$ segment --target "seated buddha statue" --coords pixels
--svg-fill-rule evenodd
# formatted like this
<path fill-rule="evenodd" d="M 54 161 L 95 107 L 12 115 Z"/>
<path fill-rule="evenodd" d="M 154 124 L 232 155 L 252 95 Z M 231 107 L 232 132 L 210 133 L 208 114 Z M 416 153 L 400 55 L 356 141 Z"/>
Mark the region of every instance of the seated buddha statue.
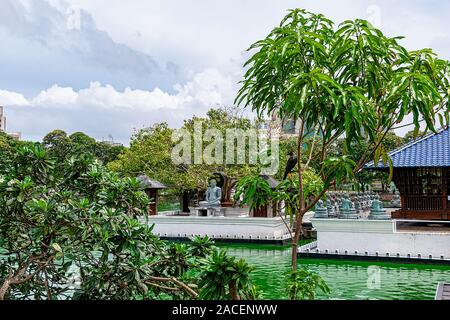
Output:
<path fill-rule="evenodd" d="M 205 208 L 220 207 L 221 205 L 221 200 L 222 192 L 221 188 L 217 186 L 217 183 L 215 179 L 210 179 L 210 184 L 206 192 L 206 196 L 205 201 L 200 201 L 199 204 L 200 207 Z"/>

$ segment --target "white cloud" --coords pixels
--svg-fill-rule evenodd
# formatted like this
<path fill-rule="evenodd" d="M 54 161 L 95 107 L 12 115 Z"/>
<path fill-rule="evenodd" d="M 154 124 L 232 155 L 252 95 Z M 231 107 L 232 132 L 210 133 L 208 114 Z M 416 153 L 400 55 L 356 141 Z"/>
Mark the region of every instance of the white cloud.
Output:
<path fill-rule="evenodd" d="M 192 80 L 185 85 L 184 86 L 176 85 L 174 89 L 182 95 L 188 95 L 193 94 L 193 98 L 205 105 L 221 104 L 230 103 L 230 99 L 234 96 L 237 80 L 230 75 L 226 76 L 222 74 L 216 69 L 208 69 L 195 75 Z"/>
<path fill-rule="evenodd" d="M 185 84 L 175 84 L 173 95 L 158 88 L 151 90 L 134 90 L 130 88 L 120 91 L 108 84 L 104 85 L 98 82 L 92 82 L 89 87 L 77 91 L 70 87 L 65 87 L 54 85 L 29 99 L 16 92 L 0 91 L 0 105 L 5 104 L 10 131 L 22 131 L 25 138 L 34 139 L 40 139 L 48 132 L 55 129 L 62 129 L 69 132 L 83 131 L 99 139 L 110 134 L 126 144 L 134 128 L 149 126 L 156 122 L 166 121 L 173 126 L 180 126 L 184 120 L 194 114 L 203 115 L 210 107 L 231 104 L 236 88 L 236 80 L 229 76 L 225 76 L 215 69 L 207 69 L 195 75 Z"/>
<path fill-rule="evenodd" d="M 109 84 L 103 85 L 99 82 L 91 82 L 89 87 L 81 90 L 77 91 L 70 87 L 62 87 L 56 84 L 49 88 L 40 92 L 37 96 L 27 101 L 23 95 L 14 92 L 4 91 L 0 91 L 0 99 L 4 104 L 14 106 L 27 105 L 39 108 L 56 108 L 54 107 L 82 109 L 86 106 L 97 107 L 108 109 L 114 108 L 139 109 L 148 111 L 162 108 L 177 109 L 188 103 L 194 102 L 205 106 L 219 104 L 229 103 L 229 97 L 233 96 L 234 92 L 234 83 L 232 77 L 223 75 L 215 69 L 208 69 L 194 75 L 192 80 L 183 85 L 177 84 L 174 87 L 175 94 L 170 94 L 161 90 L 160 88 L 156 88 L 150 91 L 127 88 L 123 91 L 119 91 Z"/>
<path fill-rule="evenodd" d="M 50 88 L 42 91 L 31 101 L 30 105 L 38 105 L 43 106 L 50 105 L 54 106 L 55 105 L 68 105 L 76 103 L 78 94 L 70 87 L 65 87 L 65 88 L 55 85 Z"/>
<path fill-rule="evenodd" d="M 84 131 L 98 138 L 110 134 L 126 143 L 133 128 L 166 120 L 175 127 L 194 114 L 200 115 L 215 104 L 232 104 L 236 91 L 236 84 L 242 77 L 242 63 L 249 45 L 265 36 L 281 19 L 289 8 L 300 7 L 323 14 L 338 23 L 346 19 L 365 18 L 374 21 L 389 35 L 405 35 L 403 42 L 410 49 L 432 47 L 445 58 L 449 58 L 450 20 L 445 15 L 450 8 L 449 4 L 442 1 L 408 0 L 391 1 L 385 0 L 276 0 L 197 0 L 193 1 L 175 0 L 135 0 L 131 2 L 103 0 L 0 0 L 0 36 L 3 45 L 0 54 L 0 104 L 5 104 L 10 130 L 23 132 L 25 138 L 38 139 L 55 127 L 71 131 Z"/>
<path fill-rule="evenodd" d="M 29 105 L 29 103 L 25 97 L 21 94 L 4 90 L 0 90 L 0 105 L 4 105 L 4 106 L 8 105 L 19 106 L 24 106 Z"/>

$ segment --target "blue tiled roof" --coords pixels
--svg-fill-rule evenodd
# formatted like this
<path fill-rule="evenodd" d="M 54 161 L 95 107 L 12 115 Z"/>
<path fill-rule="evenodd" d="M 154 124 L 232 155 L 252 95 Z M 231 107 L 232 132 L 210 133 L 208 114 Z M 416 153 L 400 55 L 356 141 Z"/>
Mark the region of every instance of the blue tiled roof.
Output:
<path fill-rule="evenodd" d="M 450 132 L 449 128 L 439 130 L 437 133 L 432 133 L 403 146 L 389 153 L 393 163 L 393 167 L 450 167 Z M 379 161 L 378 166 L 374 166 L 374 162 L 372 161 L 365 166 L 365 168 L 387 168 L 388 166 L 383 165 L 382 161 Z"/>

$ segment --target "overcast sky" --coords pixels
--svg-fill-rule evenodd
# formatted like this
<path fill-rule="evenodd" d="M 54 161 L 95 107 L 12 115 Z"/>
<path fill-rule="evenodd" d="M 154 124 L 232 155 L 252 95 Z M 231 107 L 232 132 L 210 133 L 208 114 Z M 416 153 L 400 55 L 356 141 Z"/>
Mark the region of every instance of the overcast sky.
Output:
<path fill-rule="evenodd" d="M 106 138 L 110 135 L 117 141 L 127 144 L 133 130 L 164 121 L 175 127 L 180 126 L 183 120 L 194 115 L 202 115 L 213 105 L 231 105 L 242 76 L 242 64 L 248 56 L 246 50 L 250 44 L 264 37 L 281 19 L 289 8 L 299 7 L 324 14 L 336 22 L 351 18 L 363 18 L 371 21 L 389 35 L 404 35 L 403 44 L 409 49 L 431 47 L 443 58 L 450 59 L 450 2 L 433 0 L 377 1 L 313 0 L 309 1 L 271 0 L 77 0 L 0 0 L 0 104 L 6 107 L 8 131 L 21 131 L 24 139 L 41 140 L 45 134 L 54 129 L 62 129 L 70 133 L 82 131 L 98 139 Z"/>

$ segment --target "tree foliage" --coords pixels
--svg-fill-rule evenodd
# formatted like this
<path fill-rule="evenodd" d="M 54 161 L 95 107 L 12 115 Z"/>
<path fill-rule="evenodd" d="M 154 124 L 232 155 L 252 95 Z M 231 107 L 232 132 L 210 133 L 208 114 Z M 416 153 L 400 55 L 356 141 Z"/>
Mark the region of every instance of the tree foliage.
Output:
<path fill-rule="evenodd" d="M 438 58 L 430 49 L 409 51 L 399 44 L 401 37 L 388 37 L 365 20 L 347 20 L 337 26 L 323 15 L 311 13 L 301 9 L 293 9 L 288 12 L 279 25 L 272 30 L 267 37 L 253 44 L 249 50 L 255 52 L 245 64 L 247 68 L 236 102 L 251 108 L 260 116 L 275 114 L 282 119 L 293 119 L 301 122 L 297 139 L 299 194 L 298 213 L 292 255 L 292 267 L 296 269 L 296 253 L 303 215 L 314 206 L 330 187 L 351 178 L 370 160 L 381 161 L 386 164 L 390 163 L 383 141 L 391 129 L 411 115 L 417 132 L 422 120 L 430 131 L 434 131 L 435 118 L 448 124 L 449 112 L 449 62 Z M 304 196 L 303 173 L 311 164 L 309 160 L 304 161 L 304 154 L 308 154 L 307 159 L 317 157 L 320 168 L 319 172 L 325 184 L 320 194 L 308 202 Z M 330 155 L 330 147 L 337 139 L 343 139 L 345 148 L 342 154 L 335 156 Z M 305 139 L 312 136 L 319 136 L 322 142 L 311 148 L 304 148 Z M 363 141 L 367 147 L 358 159 L 352 159 L 351 154 Z"/>
<path fill-rule="evenodd" d="M 216 172 L 220 172 L 227 176 L 236 177 L 240 177 L 255 171 L 257 167 L 245 164 L 243 165 L 234 164 L 228 165 L 224 163 L 212 164 L 194 164 L 196 163 L 176 165 L 172 160 L 172 150 L 176 143 L 171 139 L 175 129 L 170 128 L 166 123 L 156 124 L 149 128 L 142 129 L 132 136 L 129 150 L 119 156 L 118 160 L 111 163 L 109 167 L 114 170 L 125 174 L 134 175 L 138 173 L 143 172 L 149 176 L 175 189 L 180 194 L 183 190 L 207 189 L 209 177 Z M 249 119 L 238 117 L 229 111 L 222 109 L 210 109 L 207 113 L 207 117 L 199 117 L 195 116 L 185 121 L 182 129 L 186 130 L 193 139 L 194 133 L 194 122 L 202 122 L 202 134 L 209 128 L 217 129 L 225 136 L 226 129 L 237 128 L 244 129 L 253 128 Z M 192 138 L 191 143 L 191 152 L 194 153 L 194 143 Z M 203 152 L 207 145 L 205 143 L 201 151 Z"/>
<path fill-rule="evenodd" d="M 152 233 L 152 227 L 145 219 L 149 198 L 140 188 L 139 183 L 135 178 L 123 178 L 108 169 L 91 156 L 72 158 L 60 164 L 64 170 L 56 170 L 56 158 L 51 157 L 41 145 L 21 146 L 12 150 L 12 162 L 0 170 L 0 299 L 160 299 L 164 298 L 195 299 L 205 290 L 210 290 L 210 286 L 221 287 L 217 281 L 200 285 L 198 275 L 209 265 L 200 262 L 208 259 L 214 249 L 210 239 L 194 238 L 192 245 L 163 242 Z M 249 277 L 250 268 L 242 269 L 239 264 L 240 277 Z M 245 283 L 237 287 L 246 292 Z"/>
<path fill-rule="evenodd" d="M 110 168 L 118 172 L 132 176 L 136 176 L 143 172 L 150 177 L 174 188 L 183 188 L 183 186 L 188 186 L 192 184 L 189 180 L 189 174 L 172 162 L 171 151 L 173 146 L 172 137 L 173 129 L 169 128 L 167 123 L 160 123 L 148 128 L 142 129 L 137 132 L 132 136 L 129 149 L 118 157 L 118 159 L 109 164 Z"/>
<path fill-rule="evenodd" d="M 288 295 L 291 300 L 314 300 L 318 291 L 326 294 L 330 294 L 330 289 L 324 280 L 318 274 L 311 271 L 303 267 L 297 270 L 289 272 L 287 276 L 286 287 Z"/>
<path fill-rule="evenodd" d="M 268 182 L 259 175 L 253 175 L 242 178 L 236 185 L 235 188 L 234 200 L 242 205 L 249 205 L 251 210 L 258 209 L 263 207 L 270 203 L 273 199 L 274 193 L 270 186 Z M 240 199 L 242 196 L 242 200 Z"/>
<path fill-rule="evenodd" d="M 82 154 L 87 154 L 96 158 L 106 164 L 116 159 L 118 155 L 124 151 L 125 147 L 118 145 L 113 145 L 106 142 L 98 142 L 84 133 L 80 132 L 76 132 L 68 136 L 64 130 L 54 130 L 46 135 L 43 139 L 43 145 L 48 151 L 51 156 L 57 159 L 60 164 L 71 157 L 76 157 Z"/>
<path fill-rule="evenodd" d="M 351 154 L 346 151 L 345 139 L 341 138 L 332 143 L 329 149 L 329 154 L 335 157 L 346 154 L 356 163 L 360 159 L 361 159 L 370 147 L 369 143 L 363 140 L 356 142 L 358 143 L 353 142 Z M 360 170 L 355 175 L 355 179 L 347 182 L 355 184 L 357 189 L 361 191 L 366 190 L 371 183 L 376 180 L 381 181 L 384 191 L 389 184 L 389 174 L 381 171 L 374 171 Z M 387 153 L 388 153 L 402 146 L 406 143 L 405 139 L 395 134 L 393 131 L 389 131 L 381 142 L 381 145 Z"/>
<path fill-rule="evenodd" d="M 227 255 L 225 250 L 220 250 L 216 249 L 208 258 L 202 260 L 204 268 L 199 275 L 200 279 L 199 286 L 203 289 L 199 297 L 204 300 L 253 300 L 259 298 L 261 294 L 252 283 L 249 275 L 255 268 L 250 266 L 242 259 L 236 260 L 236 258 Z"/>
<path fill-rule="evenodd" d="M 406 144 L 407 143 L 409 143 L 417 139 L 419 139 L 425 136 L 428 133 L 425 131 L 420 131 L 411 130 L 413 131 L 408 131 L 403 138 L 403 142 Z"/>

